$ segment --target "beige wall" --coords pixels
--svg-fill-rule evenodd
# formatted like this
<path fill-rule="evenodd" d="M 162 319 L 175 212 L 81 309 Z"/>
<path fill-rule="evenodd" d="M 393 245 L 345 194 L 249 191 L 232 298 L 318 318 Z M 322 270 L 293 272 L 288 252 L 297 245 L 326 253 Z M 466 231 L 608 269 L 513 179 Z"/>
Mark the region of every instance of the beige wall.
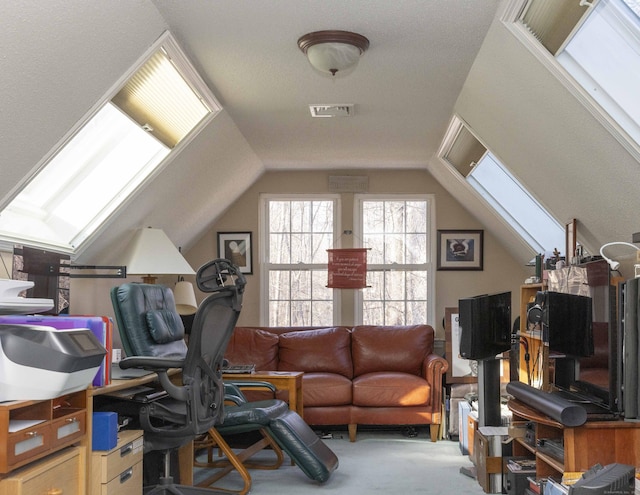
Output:
<path fill-rule="evenodd" d="M 217 257 L 217 232 L 232 231 L 249 231 L 253 233 L 254 273 L 247 276 L 248 282 L 240 324 L 245 325 L 260 325 L 260 268 L 258 228 L 259 197 L 261 193 L 328 193 L 328 175 L 365 175 L 363 171 L 336 171 L 267 172 L 219 217 L 210 230 L 190 249 L 184 254 L 194 269 Z M 516 263 L 494 238 L 485 231 L 484 248 L 484 271 L 438 271 L 436 277 L 436 310 L 433 324 L 438 339 L 444 339 L 443 319 L 446 307 L 455 307 L 459 298 L 484 293 L 512 291 L 513 319 L 519 314 L 519 288 L 525 278 L 533 274 L 531 269 Z M 368 171 L 369 193 L 425 193 L 434 195 L 436 204 L 437 229 L 484 229 L 428 172 L 417 170 L 395 171 Z M 110 288 L 125 282 L 123 279 L 72 279 L 70 309 L 71 314 L 96 314 L 114 317 L 109 295 Z M 353 194 L 341 194 L 342 230 L 352 230 Z M 342 317 L 340 323 L 349 324 L 353 322 L 353 290 L 342 290 Z M 160 283 L 170 286 L 175 284 L 177 277 L 159 278 Z M 129 277 L 126 281 L 139 281 L 140 277 Z M 346 235 L 342 240 L 347 245 L 350 240 Z M 197 297 L 201 300 L 204 296 L 196 290 Z M 5 260 L 10 267 L 10 253 Z M 116 333 L 114 346 L 118 346 L 118 337 Z M 194 276 L 185 278 L 194 282 Z"/>
<path fill-rule="evenodd" d="M 248 281 L 240 323 L 244 325 L 260 325 L 260 311 L 259 204 L 260 193 L 327 193 L 329 175 L 367 175 L 369 180 L 369 193 L 424 193 L 434 195 L 436 204 L 437 229 L 480 229 L 484 228 L 427 172 L 418 170 L 382 171 L 341 171 L 282 171 L 265 173 L 240 199 L 230 206 L 207 233 L 185 255 L 194 268 L 199 266 L 217 256 L 217 232 L 248 231 L 253 232 L 253 274 L 246 277 Z M 434 321 L 430 322 L 436 330 L 438 338 L 444 339 L 443 320 L 445 307 L 456 306 L 459 298 L 478 294 L 512 290 L 513 318 L 519 313 L 519 288 L 526 277 L 532 275 L 531 269 L 519 265 L 497 242 L 492 236 L 485 232 L 484 247 L 484 271 L 438 271 L 436 278 L 436 312 Z M 341 230 L 352 230 L 353 193 L 341 194 Z M 353 290 L 342 290 L 342 315 L 340 323 L 350 325 L 353 321 Z M 350 236 L 342 237 L 343 247 L 348 247 L 351 241 Z"/>

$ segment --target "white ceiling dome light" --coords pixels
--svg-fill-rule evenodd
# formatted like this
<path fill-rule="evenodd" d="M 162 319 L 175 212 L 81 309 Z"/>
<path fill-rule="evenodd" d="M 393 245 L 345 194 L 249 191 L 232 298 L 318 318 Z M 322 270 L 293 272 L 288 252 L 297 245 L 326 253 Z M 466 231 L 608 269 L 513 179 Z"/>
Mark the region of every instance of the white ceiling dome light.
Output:
<path fill-rule="evenodd" d="M 369 47 L 369 40 L 365 37 L 356 33 L 336 30 L 327 30 L 309 33 L 298 39 L 298 46 L 307 57 L 312 66 L 319 71 L 335 76 L 339 72 L 343 72 L 356 66 L 361 56 Z"/>

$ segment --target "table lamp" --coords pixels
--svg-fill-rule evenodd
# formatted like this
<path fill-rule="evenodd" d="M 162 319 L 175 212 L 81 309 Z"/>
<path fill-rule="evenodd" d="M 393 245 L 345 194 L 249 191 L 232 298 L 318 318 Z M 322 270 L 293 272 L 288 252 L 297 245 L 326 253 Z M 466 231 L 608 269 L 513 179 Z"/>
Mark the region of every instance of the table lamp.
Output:
<path fill-rule="evenodd" d="M 174 288 L 174 295 L 177 312 L 181 315 L 190 315 L 195 313 L 197 309 L 197 303 L 194 288 L 192 283 L 181 279 L 181 280 L 177 282 Z"/>
<path fill-rule="evenodd" d="M 124 258 L 128 275 L 142 275 L 142 283 L 155 283 L 158 275 L 195 275 L 195 272 L 168 237 L 163 230 L 149 227 L 137 231 L 127 248 Z"/>

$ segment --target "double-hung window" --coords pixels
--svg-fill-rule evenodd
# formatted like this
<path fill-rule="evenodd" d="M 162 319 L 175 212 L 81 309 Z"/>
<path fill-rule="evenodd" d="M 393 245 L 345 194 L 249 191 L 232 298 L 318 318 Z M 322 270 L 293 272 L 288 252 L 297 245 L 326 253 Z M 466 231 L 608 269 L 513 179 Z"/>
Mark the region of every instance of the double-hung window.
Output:
<path fill-rule="evenodd" d="M 262 200 L 262 239 L 265 257 L 262 266 L 262 293 L 267 295 L 262 311 L 262 321 L 271 326 L 308 326 L 333 325 L 337 318 L 338 306 L 334 300 L 336 291 L 327 287 L 328 249 L 333 249 L 336 238 L 339 202 L 337 196 L 281 196 L 263 195 Z"/>
<path fill-rule="evenodd" d="M 434 217 L 435 207 L 433 198 L 427 195 L 411 196 L 383 196 L 357 195 L 356 200 L 356 226 L 355 239 L 361 241 L 362 246 L 369 249 L 367 259 L 367 288 L 360 290 L 356 319 L 359 323 L 373 325 L 406 325 L 432 323 L 434 307 L 434 275 L 431 250 L 435 222 Z"/>

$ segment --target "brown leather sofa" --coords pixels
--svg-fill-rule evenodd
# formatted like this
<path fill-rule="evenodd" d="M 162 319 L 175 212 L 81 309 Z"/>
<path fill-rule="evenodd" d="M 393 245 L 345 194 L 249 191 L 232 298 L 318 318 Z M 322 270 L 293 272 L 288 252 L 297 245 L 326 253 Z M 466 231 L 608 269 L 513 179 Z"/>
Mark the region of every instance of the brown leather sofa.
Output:
<path fill-rule="evenodd" d="M 357 425 L 430 425 L 431 441 L 437 440 L 442 417 L 442 378 L 448 367 L 447 361 L 434 353 L 434 329 L 427 325 L 409 326 L 366 326 L 322 328 L 312 327 L 236 327 L 224 357 L 233 365 L 254 364 L 259 371 L 303 371 L 303 396 L 305 421 L 312 426 L 329 426 L 348 425 L 350 441 L 356 440 Z"/>

